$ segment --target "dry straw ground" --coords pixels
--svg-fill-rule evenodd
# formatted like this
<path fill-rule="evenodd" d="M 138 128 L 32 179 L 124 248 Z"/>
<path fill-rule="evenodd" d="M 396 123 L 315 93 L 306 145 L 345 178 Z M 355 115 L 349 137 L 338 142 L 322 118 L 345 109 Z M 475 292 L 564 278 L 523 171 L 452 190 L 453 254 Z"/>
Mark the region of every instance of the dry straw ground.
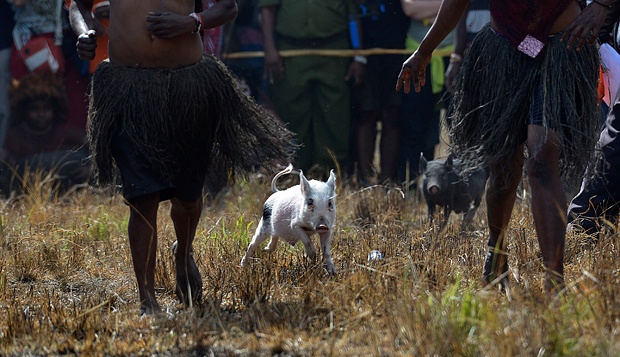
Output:
<path fill-rule="evenodd" d="M 184 310 L 175 300 L 173 259 L 169 248 L 175 239 L 165 203 L 160 209 L 157 293 L 166 314 L 159 317 L 140 317 L 126 232 L 128 212 L 120 197 L 88 189 L 62 198 L 50 199 L 45 188 L 0 204 L 0 356 L 44 355 L 253 356 L 484 356 L 619 355 L 620 289 L 617 260 L 620 238 L 611 228 L 597 241 L 575 234 L 568 235 L 566 250 L 567 291 L 552 300 L 542 289 L 543 272 L 530 212 L 526 203 L 517 202 L 509 232 L 512 287 L 507 294 L 479 284 L 485 251 L 485 206 L 481 207 L 471 231 L 460 231 L 455 216 L 446 232 L 440 233 L 427 225 L 425 205 L 414 195 L 403 200 L 399 190 L 377 187 L 363 192 L 340 184 L 338 200 L 338 219 L 331 251 L 339 273 L 336 277 L 327 276 L 322 266 L 305 260 L 301 245 L 291 247 L 282 243 L 273 255 L 259 253 L 249 268 L 240 269 L 239 262 L 261 214 L 261 205 L 269 193 L 269 179 L 254 178 L 238 183 L 218 205 L 204 209 L 194 253 L 204 281 L 203 305 Z M 381 250 L 384 259 L 370 263 L 366 258 L 371 249 Z"/>

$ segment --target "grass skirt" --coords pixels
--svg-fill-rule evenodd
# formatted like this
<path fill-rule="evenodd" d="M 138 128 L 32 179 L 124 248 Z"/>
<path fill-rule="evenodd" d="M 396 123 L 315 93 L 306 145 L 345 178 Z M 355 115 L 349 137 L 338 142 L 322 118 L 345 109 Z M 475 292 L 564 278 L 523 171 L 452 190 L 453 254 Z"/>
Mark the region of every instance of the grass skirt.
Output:
<path fill-rule="evenodd" d="M 506 38 L 501 37 L 488 24 L 474 40 L 463 63 L 452 105 L 451 114 L 447 122 L 453 152 L 465 161 L 468 167 L 474 168 L 483 165 L 511 167 L 518 150 L 527 137 L 528 115 L 533 88 L 542 83 L 544 100 L 543 126 L 558 131 L 562 138 L 562 151 L 559 165 L 564 182 L 580 181 L 586 168 L 593 162 L 596 141 L 600 130 L 600 110 L 597 89 L 600 60 L 596 46 L 587 44 L 578 52 L 573 49 L 567 49 L 565 44 L 560 41 L 561 35 L 551 36 L 543 51 L 535 58 L 531 58 L 515 49 Z"/>
<path fill-rule="evenodd" d="M 173 69 L 146 69 L 126 67 L 109 62 L 101 62 L 93 76 L 88 121 L 88 137 L 95 160 L 97 177 L 102 184 L 111 183 L 116 174 L 111 151 L 112 139 L 123 130 L 146 160 L 145 165 L 155 174 L 164 179 L 168 179 L 181 168 L 186 172 L 192 172 L 192 167 L 197 167 L 196 172 L 205 172 L 204 167 L 215 170 L 220 177 L 232 181 L 237 173 L 245 174 L 259 167 L 269 165 L 272 159 L 290 160 L 294 152 L 293 134 L 276 119 L 269 115 L 239 88 L 235 79 L 224 65 L 213 56 L 204 55 L 201 61 L 196 64 Z"/>

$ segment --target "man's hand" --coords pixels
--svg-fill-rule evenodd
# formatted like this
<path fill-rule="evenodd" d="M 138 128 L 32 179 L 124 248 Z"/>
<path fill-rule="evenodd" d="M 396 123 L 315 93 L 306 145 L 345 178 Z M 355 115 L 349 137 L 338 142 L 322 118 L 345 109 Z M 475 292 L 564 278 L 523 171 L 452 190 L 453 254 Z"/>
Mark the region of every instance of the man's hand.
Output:
<path fill-rule="evenodd" d="M 283 61 L 279 53 L 276 49 L 270 49 L 269 47 L 265 47 L 264 70 L 264 74 L 266 79 L 272 84 L 276 81 L 282 80 L 284 77 L 284 72 Z"/>
<path fill-rule="evenodd" d="M 345 76 L 345 81 L 349 81 L 353 79 L 352 87 L 356 87 L 360 85 L 363 81 L 365 73 L 365 66 L 361 62 L 353 61 L 350 65 L 347 72 Z"/>
<path fill-rule="evenodd" d="M 404 87 L 404 92 L 409 94 L 410 90 L 411 82 L 413 82 L 415 91 L 420 92 L 421 86 L 425 85 L 426 66 L 428 65 L 431 59 L 431 55 L 423 55 L 417 50 L 404 62 L 398 77 L 396 85 L 396 91 L 400 91 L 401 88 Z"/>
<path fill-rule="evenodd" d="M 147 29 L 153 37 L 154 36 L 164 39 L 169 39 L 195 32 L 197 28 L 196 20 L 190 16 L 166 12 L 162 13 L 158 12 L 149 12 L 149 13 L 146 19 L 147 25 Z"/>
<path fill-rule="evenodd" d="M 585 43 L 593 44 L 597 39 L 601 27 L 608 14 L 608 8 L 598 3 L 594 3 L 594 2 L 585 7 L 585 8 L 577 18 L 563 32 L 562 41 L 567 41 L 567 47 L 572 48 L 573 44 L 578 51 Z"/>
<path fill-rule="evenodd" d="M 460 61 L 451 61 L 449 64 L 445 74 L 445 84 L 447 89 L 450 93 L 454 93 L 454 89 L 456 79 L 460 71 L 462 62 Z"/>
<path fill-rule="evenodd" d="M 90 60 L 94 59 L 97 45 L 96 40 L 96 34 L 94 30 L 90 30 L 78 36 L 78 41 L 76 45 L 78 54 L 80 59 L 85 60 Z"/>

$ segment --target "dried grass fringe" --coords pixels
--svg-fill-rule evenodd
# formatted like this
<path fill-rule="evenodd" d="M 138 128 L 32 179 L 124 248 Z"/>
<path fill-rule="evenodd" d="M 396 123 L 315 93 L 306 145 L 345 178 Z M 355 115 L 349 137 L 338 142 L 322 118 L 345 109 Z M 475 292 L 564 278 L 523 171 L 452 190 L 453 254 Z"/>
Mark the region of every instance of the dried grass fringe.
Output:
<path fill-rule="evenodd" d="M 140 69 L 121 66 L 108 62 L 100 64 L 93 76 L 88 121 L 88 137 L 95 160 L 98 179 L 101 184 L 111 183 L 116 173 L 111 151 L 112 140 L 121 130 L 125 131 L 147 161 L 146 165 L 163 178 L 169 178 L 182 167 L 186 173 L 188 167 L 208 167 L 229 181 L 233 181 L 236 174 L 246 174 L 260 167 L 269 165 L 272 159 L 289 160 L 296 149 L 292 133 L 277 120 L 268 114 L 239 88 L 233 76 L 221 62 L 212 56 L 205 54 L 199 63 L 175 69 Z"/>
<path fill-rule="evenodd" d="M 513 48 L 507 40 L 496 33 L 487 25 L 474 40 L 464 61 L 452 104 L 451 115 L 445 123 L 449 128 L 452 150 L 471 169 L 485 165 L 511 168 L 517 150 L 526 139 L 529 108 L 533 87 L 544 81 L 544 126 L 560 131 L 563 142 L 560 164 L 562 178 L 565 183 L 572 185 L 581 180 L 586 168 L 595 163 L 595 146 L 601 126 L 600 117 L 600 106 L 597 96 L 598 74 L 600 59 L 596 45 L 586 45 L 578 52 L 573 49 L 567 49 L 565 44 L 560 41 L 561 36 L 553 36 L 538 57 L 533 59 Z"/>

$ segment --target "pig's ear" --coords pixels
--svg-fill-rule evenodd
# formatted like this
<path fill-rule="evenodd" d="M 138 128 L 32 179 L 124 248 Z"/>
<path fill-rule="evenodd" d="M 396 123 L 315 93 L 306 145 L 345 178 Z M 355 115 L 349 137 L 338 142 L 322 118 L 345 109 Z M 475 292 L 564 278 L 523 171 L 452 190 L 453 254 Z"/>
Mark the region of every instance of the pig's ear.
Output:
<path fill-rule="evenodd" d="M 449 168 L 453 166 L 453 160 L 452 155 L 449 155 L 446 160 L 445 162 L 445 166 Z"/>
<path fill-rule="evenodd" d="M 333 196 L 335 195 L 336 185 L 336 178 L 335 174 L 333 170 L 330 171 L 330 176 L 327 182 L 327 185 L 331 191 L 331 196 Z"/>
<path fill-rule="evenodd" d="M 310 193 L 311 187 L 310 189 L 310 184 L 306 178 L 305 177 L 302 170 L 301 169 L 299 170 L 300 184 L 301 192 L 304 197 L 308 195 Z"/>
<path fill-rule="evenodd" d="M 427 161 L 424 156 L 423 153 L 420 153 L 419 167 L 419 171 L 420 173 L 424 173 L 426 171 L 427 165 Z"/>

